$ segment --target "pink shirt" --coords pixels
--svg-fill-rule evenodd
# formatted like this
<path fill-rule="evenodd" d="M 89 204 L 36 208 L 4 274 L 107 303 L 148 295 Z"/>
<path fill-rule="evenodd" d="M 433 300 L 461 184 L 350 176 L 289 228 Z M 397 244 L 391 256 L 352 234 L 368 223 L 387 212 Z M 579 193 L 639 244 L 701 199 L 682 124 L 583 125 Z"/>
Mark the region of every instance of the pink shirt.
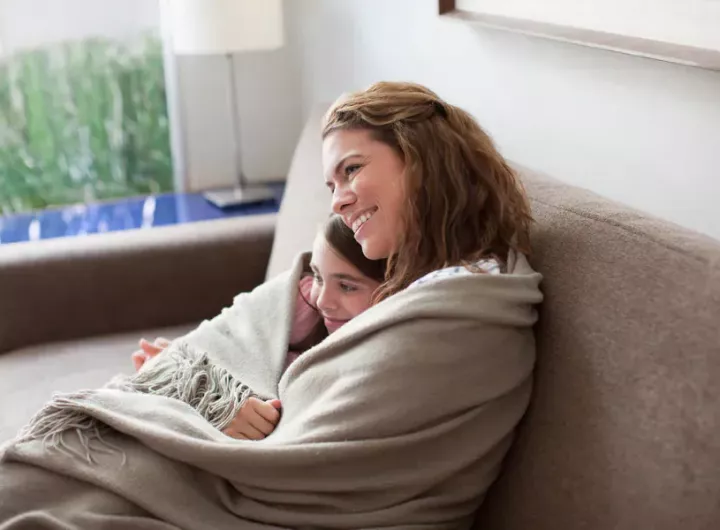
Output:
<path fill-rule="evenodd" d="M 289 344 L 295 344 L 306 338 L 321 320 L 320 316 L 316 309 L 310 305 L 311 292 L 313 280 L 312 276 L 304 276 L 299 283 L 299 290 L 296 303 L 294 316 L 291 328 Z M 286 368 L 300 356 L 302 352 L 291 351 L 287 354 L 285 366 Z"/>

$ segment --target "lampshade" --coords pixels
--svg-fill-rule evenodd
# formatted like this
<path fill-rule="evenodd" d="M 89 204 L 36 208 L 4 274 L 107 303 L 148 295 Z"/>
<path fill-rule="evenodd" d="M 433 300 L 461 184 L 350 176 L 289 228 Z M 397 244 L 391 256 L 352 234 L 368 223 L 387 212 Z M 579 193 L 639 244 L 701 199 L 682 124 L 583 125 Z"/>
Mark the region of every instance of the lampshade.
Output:
<path fill-rule="evenodd" d="M 162 22 L 170 36 L 174 52 L 181 55 L 223 54 L 241 51 L 274 49 L 283 46 L 283 31 L 282 0 L 162 0 L 161 5 Z"/>

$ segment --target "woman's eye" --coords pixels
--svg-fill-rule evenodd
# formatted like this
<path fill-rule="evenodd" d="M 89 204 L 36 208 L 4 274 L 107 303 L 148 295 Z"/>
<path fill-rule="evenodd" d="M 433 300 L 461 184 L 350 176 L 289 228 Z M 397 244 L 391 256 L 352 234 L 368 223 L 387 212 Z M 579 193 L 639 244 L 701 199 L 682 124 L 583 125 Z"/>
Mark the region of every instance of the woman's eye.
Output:
<path fill-rule="evenodd" d="M 348 178 L 350 176 L 359 170 L 362 166 L 358 164 L 352 164 L 345 167 L 345 173 Z"/>
<path fill-rule="evenodd" d="M 341 282 L 340 287 L 340 288 L 343 292 L 348 293 L 357 291 L 357 287 L 348 284 L 342 283 Z"/>
<path fill-rule="evenodd" d="M 322 278 L 317 274 L 313 274 L 313 281 L 317 284 L 322 284 Z"/>

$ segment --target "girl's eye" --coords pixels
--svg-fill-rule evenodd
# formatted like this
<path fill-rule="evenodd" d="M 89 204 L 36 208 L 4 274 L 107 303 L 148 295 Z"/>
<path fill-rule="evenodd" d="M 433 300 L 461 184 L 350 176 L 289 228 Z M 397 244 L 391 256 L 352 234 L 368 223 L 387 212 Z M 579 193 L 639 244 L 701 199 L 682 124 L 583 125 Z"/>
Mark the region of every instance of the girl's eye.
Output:
<path fill-rule="evenodd" d="M 357 291 L 357 287 L 348 284 L 342 283 L 340 283 L 340 289 L 345 293 L 349 293 Z"/>
<path fill-rule="evenodd" d="M 313 274 L 313 281 L 317 284 L 322 284 L 322 278 L 317 274 Z"/>
<path fill-rule="evenodd" d="M 345 167 L 345 174 L 348 178 L 349 177 L 359 170 L 362 166 L 358 164 L 350 164 Z"/>

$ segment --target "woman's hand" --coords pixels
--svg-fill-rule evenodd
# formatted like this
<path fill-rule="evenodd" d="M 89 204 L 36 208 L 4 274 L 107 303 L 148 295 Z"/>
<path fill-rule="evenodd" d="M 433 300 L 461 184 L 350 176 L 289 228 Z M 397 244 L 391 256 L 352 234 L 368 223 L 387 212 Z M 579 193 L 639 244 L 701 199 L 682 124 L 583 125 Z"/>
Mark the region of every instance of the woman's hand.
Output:
<path fill-rule="evenodd" d="M 169 346 L 171 341 L 165 338 L 160 337 L 151 343 L 142 337 L 139 342 L 140 349 L 132 353 L 131 358 L 136 371 L 139 371 L 143 364 L 160 353 Z"/>
<path fill-rule="evenodd" d="M 222 432 L 228 436 L 238 439 L 253 440 L 261 440 L 273 432 L 280 418 L 280 414 L 281 402 L 276 399 L 263 401 L 254 397 L 249 397 L 235 417 Z"/>

